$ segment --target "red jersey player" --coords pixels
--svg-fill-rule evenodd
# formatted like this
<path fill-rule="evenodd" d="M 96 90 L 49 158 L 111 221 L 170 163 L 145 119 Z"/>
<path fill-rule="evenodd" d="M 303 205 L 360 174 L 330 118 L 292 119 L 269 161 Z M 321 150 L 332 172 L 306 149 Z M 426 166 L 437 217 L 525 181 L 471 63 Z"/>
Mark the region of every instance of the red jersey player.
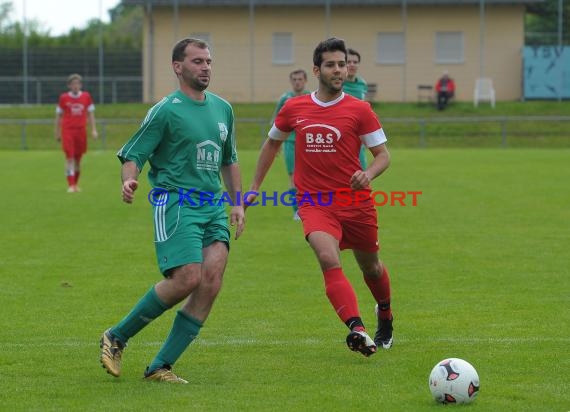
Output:
<path fill-rule="evenodd" d="M 282 143 L 293 130 L 297 134 L 295 151 L 296 167 L 294 177 L 300 214 L 303 224 L 305 237 L 314 251 L 324 276 L 326 295 L 340 318 L 350 330 L 346 340 L 349 348 L 366 356 L 374 355 L 379 345 L 388 350 L 392 345 L 392 316 L 390 304 L 390 282 L 386 267 L 379 259 L 377 214 L 370 196 L 370 182 L 388 168 L 390 159 L 382 126 L 368 103 L 343 93 L 342 87 L 347 75 L 347 50 L 343 40 L 332 38 L 320 43 L 315 49 L 313 59 L 313 72 L 319 82 L 318 90 L 308 95 L 290 98 L 278 114 L 261 151 L 250 191 L 257 193 Z M 340 261 L 340 249 L 352 249 L 365 281 L 376 302 L 377 330 L 373 341 L 368 335 L 360 314 L 354 289 L 343 272 Z M 375 157 L 366 170 L 362 170 L 359 160 L 359 151 L 363 143 Z M 249 194 L 246 202 L 253 202 L 256 194 Z"/>
<path fill-rule="evenodd" d="M 68 184 L 68 192 L 72 193 L 79 191 L 78 183 L 80 175 L 80 161 L 87 148 L 86 135 L 86 125 L 88 120 L 91 125 L 93 139 L 98 137 L 95 121 L 94 112 L 95 108 L 91 97 L 89 93 L 81 90 L 82 86 L 82 77 L 78 74 L 73 74 L 68 77 L 67 84 L 70 91 L 60 95 L 58 105 L 56 109 L 55 134 L 56 141 L 62 141 L 62 148 L 66 157 L 66 173 Z"/>

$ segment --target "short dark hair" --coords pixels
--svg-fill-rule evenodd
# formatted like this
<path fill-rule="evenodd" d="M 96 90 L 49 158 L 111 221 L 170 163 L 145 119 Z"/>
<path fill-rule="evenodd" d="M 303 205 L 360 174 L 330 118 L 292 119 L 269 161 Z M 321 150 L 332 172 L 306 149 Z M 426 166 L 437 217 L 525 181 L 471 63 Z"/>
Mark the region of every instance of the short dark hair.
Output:
<path fill-rule="evenodd" d="M 305 70 L 301 69 L 296 69 L 289 74 L 289 78 L 292 79 L 293 76 L 297 74 L 301 74 L 303 75 L 305 80 L 307 80 L 307 72 Z"/>
<path fill-rule="evenodd" d="M 176 43 L 172 51 L 172 62 L 176 61 L 180 62 L 184 60 L 185 56 L 185 49 L 189 44 L 193 44 L 202 49 L 206 49 L 210 47 L 204 40 L 193 38 L 184 38 Z"/>
<path fill-rule="evenodd" d="M 342 51 L 345 55 L 345 60 L 346 62 L 347 52 L 346 46 L 344 40 L 333 37 L 323 41 L 318 44 L 314 51 L 313 57 L 313 61 L 314 65 L 320 67 L 323 60 L 322 53 L 327 52 Z"/>
<path fill-rule="evenodd" d="M 361 56 L 359 52 L 354 49 L 350 48 L 347 49 L 348 55 L 354 55 L 358 57 L 358 62 L 362 61 L 361 60 Z"/>

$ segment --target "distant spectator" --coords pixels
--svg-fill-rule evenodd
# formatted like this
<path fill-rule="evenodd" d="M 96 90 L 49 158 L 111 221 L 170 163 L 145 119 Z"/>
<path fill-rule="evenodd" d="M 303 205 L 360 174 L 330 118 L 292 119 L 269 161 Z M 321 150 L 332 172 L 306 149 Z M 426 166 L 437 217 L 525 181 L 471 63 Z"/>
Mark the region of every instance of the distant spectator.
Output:
<path fill-rule="evenodd" d="M 437 102 L 438 110 L 443 110 L 447 105 L 450 99 L 454 97 L 455 88 L 455 84 L 453 80 L 449 76 L 448 72 L 444 70 L 442 77 L 436 82 L 435 88 L 437 95 Z"/>

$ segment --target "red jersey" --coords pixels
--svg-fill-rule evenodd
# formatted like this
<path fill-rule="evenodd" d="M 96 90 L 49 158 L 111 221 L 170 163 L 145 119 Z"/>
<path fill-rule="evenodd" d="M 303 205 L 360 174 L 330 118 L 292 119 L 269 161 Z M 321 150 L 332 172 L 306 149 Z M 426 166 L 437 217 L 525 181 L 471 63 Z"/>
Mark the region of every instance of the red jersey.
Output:
<path fill-rule="evenodd" d="M 290 98 L 279 112 L 269 133 L 270 139 L 285 140 L 292 130 L 296 132 L 294 182 L 298 192 L 298 196 L 307 193 L 314 195 L 318 193 L 325 194 L 350 187 L 350 180 L 355 171 L 361 170 L 359 155 L 361 145 L 372 147 L 385 143 L 386 139 L 379 120 L 368 102 L 362 101 L 344 93 L 332 102 L 321 102 L 316 97 L 316 91 L 311 94 Z"/>
<path fill-rule="evenodd" d="M 436 92 L 440 92 L 442 91 L 450 93 L 454 93 L 455 89 L 455 85 L 454 81 L 450 78 L 444 79 L 446 78 L 440 78 L 437 82 L 435 88 Z"/>
<path fill-rule="evenodd" d="M 95 109 L 92 98 L 88 92 L 82 91 L 77 94 L 79 95 L 74 95 L 70 92 L 67 92 L 60 95 L 58 105 L 56 110 L 58 114 L 62 114 L 62 128 L 68 129 L 69 128 L 85 128 L 87 121 L 87 114 Z"/>

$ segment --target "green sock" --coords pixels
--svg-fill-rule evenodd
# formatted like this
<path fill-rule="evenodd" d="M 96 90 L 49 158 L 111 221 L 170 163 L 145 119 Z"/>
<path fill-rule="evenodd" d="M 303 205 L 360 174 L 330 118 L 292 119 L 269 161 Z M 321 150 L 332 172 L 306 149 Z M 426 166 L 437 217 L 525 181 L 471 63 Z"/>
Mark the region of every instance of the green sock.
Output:
<path fill-rule="evenodd" d="M 291 193 L 292 198 L 295 202 L 292 207 L 293 207 L 294 212 L 297 212 L 298 210 L 298 206 L 296 202 L 296 195 L 297 191 L 296 188 L 290 188 L 289 191 L 289 193 Z"/>
<path fill-rule="evenodd" d="M 158 298 L 154 285 L 140 300 L 126 317 L 111 329 L 111 333 L 126 345 L 128 340 L 135 335 L 153 320 L 160 316 L 165 311 L 170 308 Z"/>
<path fill-rule="evenodd" d="M 180 310 L 179 310 L 174 321 L 173 326 L 168 337 L 155 358 L 149 366 L 148 371 L 152 371 L 156 369 L 161 368 L 165 365 L 172 366 L 196 337 L 198 334 L 203 324 L 198 320 Z"/>

